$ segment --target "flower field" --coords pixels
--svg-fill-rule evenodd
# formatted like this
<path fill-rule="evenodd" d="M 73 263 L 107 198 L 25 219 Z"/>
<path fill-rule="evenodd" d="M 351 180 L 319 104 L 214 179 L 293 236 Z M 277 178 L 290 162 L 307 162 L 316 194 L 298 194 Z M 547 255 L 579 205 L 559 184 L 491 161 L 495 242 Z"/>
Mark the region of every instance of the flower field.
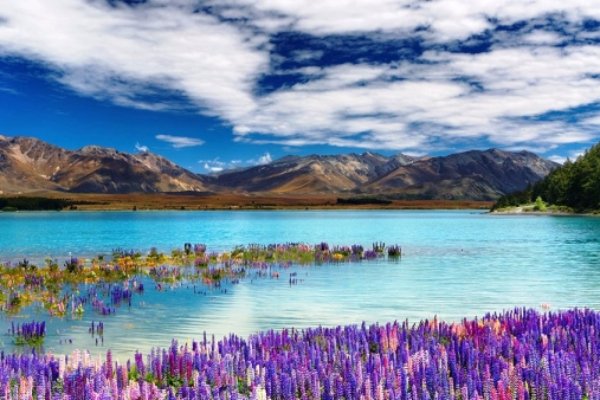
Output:
<path fill-rule="evenodd" d="M 600 399 L 600 312 L 578 309 L 541 314 L 532 309 L 516 309 L 500 314 L 489 314 L 480 319 L 451 324 L 434 320 L 411 325 L 397 322 L 380 325 L 367 325 L 262 332 L 245 339 L 231 335 L 217 342 L 204 336 L 199 341 L 183 345 L 173 342 L 169 348 L 153 351 L 148 355 L 136 354 L 130 361 L 116 362 L 108 351 L 104 359 L 93 359 L 86 353 L 75 353 L 67 357 L 32 353 L 20 355 L 2 353 L 0 360 L 0 398 L 13 400 L 40 399 L 306 399 L 454 399 L 459 400 Z"/>

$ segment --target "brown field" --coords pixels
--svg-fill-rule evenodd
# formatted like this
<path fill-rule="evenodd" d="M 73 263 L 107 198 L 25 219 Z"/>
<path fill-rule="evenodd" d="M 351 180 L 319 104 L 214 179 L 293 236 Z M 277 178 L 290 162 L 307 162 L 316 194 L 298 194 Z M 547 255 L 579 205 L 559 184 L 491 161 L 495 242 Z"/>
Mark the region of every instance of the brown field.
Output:
<path fill-rule="evenodd" d="M 273 209 L 489 209 L 493 203 L 488 201 L 437 200 L 396 200 L 389 204 L 337 204 L 337 195 L 304 195 L 300 196 L 267 194 L 263 195 L 229 194 L 80 194 L 49 192 L 43 193 L 28 193 L 27 196 L 38 196 L 67 199 L 87 203 L 77 205 L 77 210 L 150 210 L 220 210 L 239 209 L 250 210 Z"/>

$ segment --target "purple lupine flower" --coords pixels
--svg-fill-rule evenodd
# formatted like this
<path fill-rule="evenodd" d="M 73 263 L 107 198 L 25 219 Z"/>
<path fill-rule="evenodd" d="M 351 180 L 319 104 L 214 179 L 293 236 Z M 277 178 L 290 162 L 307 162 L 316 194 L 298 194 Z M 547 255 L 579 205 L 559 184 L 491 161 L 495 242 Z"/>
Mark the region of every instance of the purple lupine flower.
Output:
<path fill-rule="evenodd" d="M 42 354 L 0 354 L 0 395 L 22 393 L 38 398 L 121 398 L 193 400 L 214 398 L 245 399 L 255 398 L 290 399 L 390 398 L 409 399 L 507 399 L 528 400 L 532 398 L 600 400 L 600 352 L 596 351 L 600 346 L 600 313 L 588 310 L 573 310 L 542 314 L 526 309 L 516 309 L 499 314 L 489 314 L 480 319 L 453 324 L 426 320 L 409 327 L 408 322 L 315 329 L 272 331 L 253 335 L 246 339 L 231 335 L 219 341 L 205 339 L 188 346 L 173 341 L 168 349 L 152 351 L 146 358 L 137 352 L 132 362 L 116 363 L 109 351 L 102 366 L 84 362 L 79 356 L 62 359 Z M 42 323 L 36 326 L 14 326 L 14 332 L 43 332 Z M 63 381 L 62 390 L 55 383 Z M 93 327 L 98 332 L 100 322 Z"/>

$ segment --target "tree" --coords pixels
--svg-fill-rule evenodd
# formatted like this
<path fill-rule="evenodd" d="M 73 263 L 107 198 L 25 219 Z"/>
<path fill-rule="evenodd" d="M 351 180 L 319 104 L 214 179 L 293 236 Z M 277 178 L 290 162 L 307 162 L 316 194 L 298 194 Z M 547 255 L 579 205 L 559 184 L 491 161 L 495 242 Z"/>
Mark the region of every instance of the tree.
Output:
<path fill-rule="evenodd" d="M 536 200 L 535 201 L 534 210 L 537 211 L 541 211 L 543 212 L 547 210 L 546 204 L 544 202 L 541 196 L 537 196 Z"/>
<path fill-rule="evenodd" d="M 547 203 L 559 206 L 566 206 L 580 212 L 587 211 L 600 210 L 600 143 L 593 146 L 573 162 L 567 160 L 564 164 L 553 171 L 545 178 L 536 184 L 531 189 L 502 196 L 492 208 L 492 210 L 500 208 L 528 203 L 536 198 L 536 207 L 541 207 L 542 202 L 546 206 L 542 199 L 545 199 Z M 541 203 L 537 204 L 538 197 Z"/>

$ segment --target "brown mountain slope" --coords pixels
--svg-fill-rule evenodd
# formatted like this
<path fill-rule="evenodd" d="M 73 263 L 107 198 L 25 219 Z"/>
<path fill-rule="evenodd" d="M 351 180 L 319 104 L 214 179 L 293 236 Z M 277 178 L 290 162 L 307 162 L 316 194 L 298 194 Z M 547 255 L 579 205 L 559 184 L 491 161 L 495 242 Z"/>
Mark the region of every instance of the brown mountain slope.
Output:
<path fill-rule="evenodd" d="M 70 156 L 68 151 L 32 138 L 11 138 L 0 135 L 0 191 L 7 193 L 36 190 L 58 190 L 62 187 L 57 183 L 52 181 L 51 177 L 61 166 L 68 162 Z"/>
<path fill-rule="evenodd" d="M 17 137 L 12 138 L 0 137 L 0 190 L 5 193 L 26 192 L 42 190 L 56 190 L 91 193 L 171 192 L 194 191 L 207 191 L 203 178 L 178 166 L 162 157 L 149 153 L 129 154 L 106 148 L 94 146 L 88 146 L 76 151 L 66 150 L 33 138 Z"/>
<path fill-rule="evenodd" d="M 508 152 L 494 149 L 483 151 L 470 151 L 442 157 L 436 157 L 417 160 L 409 165 L 402 166 L 371 182 L 360 190 L 369 193 L 395 193 L 402 197 L 411 197 L 441 199 L 463 199 L 488 200 L 497 198 L 502 194 L 524 189 L 528 185 L 537 182 L 558 166 L 558 164 L 541 158 L 531 152 Z"/>
<path fill-rule="evenodd" d="M 483 151 L 470 151 L 442 157 L 416 158 L 400 154 L 390 157 L 370 153 L 333 155 L 289 156 L 264 165 L 229 171 L 210 176 L 195 174 L 157 155 L 150 153 L 129 154 L 108 148 L 88 146 L 76 151 L 69 151 L 33 138 L 16 137 L 12 138 L 0 136 L 0 194 L 39 191 L 65 191 L 83 193 L 127 193 L 204 192 L 281 195 L 333 195 L 350 196 L 373 195 L 393 198 L 483 200 L 493 200 L 503 194 L 522 189 L 544 177 L 558 165 L 528 152 L 507 152 L 494 149 Z"/>
<path fill-rule="evenodd" d="M 412 158 L 406 156 L 396 157 L 392 159 L 377 154 L 367 153 L 361 154 L 350 154 L 331 156 L 314 155 L 303 157 L 292 156 L 283 158 L 266 165 L 262 165 L 236 171 L 225 172 L 217 177 L 216 184 L 220 186 L 250 192 L 301 193 L 309 194 L 324 193 L 338 193 L 351 191 L 362 185 L 366 184 L 377 177 L 403 163 L 411 162 Z"/>

